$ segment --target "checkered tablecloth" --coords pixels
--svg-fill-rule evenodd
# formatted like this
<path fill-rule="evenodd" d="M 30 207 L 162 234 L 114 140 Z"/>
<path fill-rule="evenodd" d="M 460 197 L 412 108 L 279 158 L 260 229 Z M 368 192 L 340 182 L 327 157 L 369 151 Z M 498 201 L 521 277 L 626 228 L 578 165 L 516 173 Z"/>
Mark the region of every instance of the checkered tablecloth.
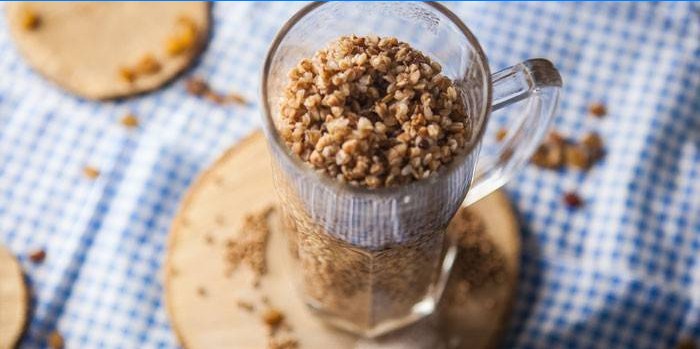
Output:
<path fill-rule="evenodd" d="M 505 346 L 521 348 L 671 348 L 683 336 L 700 340 L 700 193 L 700 6 L 690 3 L 449 3 L 480 39 L 494 71 L 530 57 L 548 57 L 560 68 L 565 84 L 555 127 L 575 139 L 588 130 L 597 130 L 604 138 L 608 156 L 586 174 L 575 171 L 549 172 L 530 166 L 507 186 L 522 219 L 523 252 L 520 286 Z M 65 93 L 29 69 L 13 46 L 4 16 L 0 20 L 0 240 L 19 256 L 32 288 L 33 311 L 22 348 L 44 348 L 46 335 L 56 327 L 65 337 L 68 348 L 146 348 L 178 346 L 164 311 L 161 273 L 167 233 L 178 202 L 193 179 L 224 149 L 259 126 L 260 112 L 257 101 L 247 106 L 219 107 L 186 95 L 182 79 L 154 93 L 118 102 L 88 102 Z M 218 3 L 213 6 L 214 28 L 211 44 L 191 73 L 205 76 L 216 88 L 241 91 L 248 99 L 256 101 L 260 66 L 268 45 L 280 26 L 302 3 Z M 585 207 L 571 211 L 560 204 L 563 192 L 575 189 L 583 195 Z M 600 120 L 585 116 L 588 103 L 601 100 L 608 105 L 609 115 Z M 141 118 L 139 130 L 127 130 L 117 122 L 128 110 Z M 46 248 L 47 258 L 43 264 L 31 264 L 26 253 L 34 248 Z M 81 174 L 85 164 L 99 168 L 102 176 L 91 181 Z"/>

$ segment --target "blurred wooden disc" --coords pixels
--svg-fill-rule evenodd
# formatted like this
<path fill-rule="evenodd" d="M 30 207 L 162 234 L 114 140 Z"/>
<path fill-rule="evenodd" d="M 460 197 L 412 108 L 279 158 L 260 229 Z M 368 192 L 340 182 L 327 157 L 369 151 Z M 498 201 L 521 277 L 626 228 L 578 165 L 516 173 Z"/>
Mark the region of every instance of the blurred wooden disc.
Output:
<path fill-rule="evenodd" d="M 13 255 L 4 247 L 0 245 L 0 349 L 7 349 L 15 347 L 24 330 L 27 318 L 28 297 L 22 271 L 20 266 Z"/>
<path fill-rule="evenodd" d="M 507 197 L 501 191 L 468 208 L 482 218 L 488 240 L 501 256 L 505 272 L 503 282 L 479 288 L 474 285 L 462 304 L 442 306 L 446 310 L 435 316 L 396 333 L 373 341 L 362 340 L 326 326 L 308 312 L 292 285 L 292 263 L 278 217 L 274 213 L 269 221 L 271 228 L 266 254 L 268 270 L 257 290 L 252 285 L 252 272 L 243 267 L 228 278 L 224 254 L 226 240 L 235 239 L 246 214 L 274 204 L 276 200 L 270 168 L 270 161 L 263 134 L 255 133 L 228 151 L 197 179 L 182 202 L 171 229 L 166 262 L 164 268 L 167 309 L 174 329 L 182 345 L 189 349 L 241 348 L 263 348 L 267 346 L 267 328 L 262 320 L 263 298 L 268 298 L 270 304 L 284 313 L 293 335 L 299 340 L 299 348 L 437 348 L 449 342 L 456 344 L 449 347 L 486 348 L 496 343 L 506 320 L 515 286 L 520 247 L 516 220 Z M 239 302 L 249 303 L 255 306 L 255 311 L 247 311 L 238 306 Z M 460 280 L 452 276 L 448 286 L 457 285 Z"/>
<path fill-rule="evenodd" d="M 90 99 L 105 99 L 127 96 L 156 89 L 170 80 L 194 61 L 206 43 L 209 34 L 210 4 L 203 2 L 157 2 L 153 3 L 129 2 L 89 3 L 81 2 L 61 2 L 57 3 L 8 3 L 6 10 L 9 27 L 17 47 L 29 64 L 46 77 L 71 92 Z M 184 17 L 196 28 L 187 49 L 177 54 L 170 54 L 166 48 L 172 37 L 182 37 L 181 21 Z M 153 56 L 160 67 L 147 74 L 139 74 L 132 82 L 124 78 L 120 72 L 124 68 L 134 69 L 147 54 Z"/>

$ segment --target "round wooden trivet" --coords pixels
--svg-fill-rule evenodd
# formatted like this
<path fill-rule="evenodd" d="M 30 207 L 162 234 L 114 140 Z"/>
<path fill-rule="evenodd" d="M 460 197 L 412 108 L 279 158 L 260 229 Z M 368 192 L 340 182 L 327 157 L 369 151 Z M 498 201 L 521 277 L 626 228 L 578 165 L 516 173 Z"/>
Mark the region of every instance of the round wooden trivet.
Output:
<path fill-rule="evenodd" d="M 30 66 L 63 88 L 88 99 L 105 99 L 129 96 L 157 89 L 172 79 L 194 62 L 208 41 L 210 21 L 210 4 L 202 2 L 60 2 L 56 3 L 8 3 L 6 10 L 9 29 L 19 50 Z M 148 64 L 141 64 L 146 56 L 151 57 Z M 177 40 L 186 40 L 187 44 Z"/>
<path fill-rule="evenodd" d="M 15 347 L 24 330 L 27 318 L 28 298 L 22 270 L 15 258 L 6 248 L 0 245 L 0 349 L 9 349 Z"/>
<path fill-rule="evenodd" d="M 266 348 L 269 330 L 262 319 L 265 299 L 272 307 L 281 310 L 292 329 L 291 334 L 299 340 L 299 348 L 437 348 L 443 343 L 453 343 L 450 347 L 487 348 L 496 343 L 505 324 L 515 287 L 520 247 L 517 223 L 509 201 L 501 191 L 480 201 L 468 209 L 482 219 L 485 239 L 501 258 L 503 271 L 499 281 L 470 286 L 464 301 L 451 305 L 443 305 L 439 313 L 404 330 L 377 340 L 361 340 L 325 325 L 309 313 L 295 291 L 290 275 L 294 272 L 277 211 L 268 219 L 271 227 L 266 254 L 268 270 L 257 289 L 252 285 L 253 274 L 245 265 L 227 276 L 225 254 L 226 241 L 236 238 L 245 215 L 275 204 L 276 200 L 270 168 L 270 161 L 263 134 L 255 133 L 228 151 L 198 178 L 189 190 L 176 216 L 170 233 L 167 260 L 164 267 L 167 309 L 174 329 L 183 346 L 189 349 L 245 348 Z M 459 284 L 460 278 L 453 275 L 448 285 L 449 290 Z M 239 303 L 251 304 L 256 308 L 252 311 L 243 309 Z"/>

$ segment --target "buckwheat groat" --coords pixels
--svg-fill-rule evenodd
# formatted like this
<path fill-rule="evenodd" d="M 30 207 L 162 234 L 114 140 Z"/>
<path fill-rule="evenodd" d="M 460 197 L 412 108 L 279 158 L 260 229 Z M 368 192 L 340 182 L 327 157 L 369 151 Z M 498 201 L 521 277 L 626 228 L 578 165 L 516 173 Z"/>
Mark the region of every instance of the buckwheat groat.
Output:
<path fill-rule="evenodd" d="M 281 134 L 291 151 L 320 172 L 333 177 L 342 182 L 373 188 L 405 184 L 431 175 L 453 160 L 465 144 L 471 132 L 459 91 L 450 79 L 441 74 L 441 66 L 407 44 L 391 37 L 366 37 L 349 36 L 340 38 L 318 52 L 310 59 L 305 59 L 289 72 L 289 81 L 281 107 Z"/>

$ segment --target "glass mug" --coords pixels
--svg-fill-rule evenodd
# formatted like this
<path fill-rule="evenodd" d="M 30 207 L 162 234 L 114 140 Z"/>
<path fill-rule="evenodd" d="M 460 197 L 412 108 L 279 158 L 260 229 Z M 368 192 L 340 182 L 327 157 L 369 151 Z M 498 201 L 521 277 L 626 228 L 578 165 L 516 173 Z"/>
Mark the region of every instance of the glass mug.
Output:
<path fill-rule="evenodd" d="M 307 5 L 291 18 L 278 33 L 267 54 L 262 73 L 261 97 L 264 110 L 264 129 L 272 157 L 273 176 L 297 270 L 296 280 L 304 300 L 313 312 L 331 324 L 359 335 L 373 337 L 406 325 L 432 313 L 440 298 L 457 249 L 445 234 L 448 223 L 461 205 L 469 205 L 499 188 L 526 163 L 543 137 L 554 114 L 562 82 L 558 72 L 550 62 L 542 59 L 529 60 L 491 75 L 484 52 L 473 35 L 455 14 L 442 5 L 435 3 L 328 2 Z M 394 36 L 426 54 L 441 64 L 445 75 L 452 79 L 461 94 L 473 133 L 461 155 L 445 168 L 430 177 L 403 186 L 374 189 L 351 186 L 316 172 L 291 153 L 277 131 L 280 104 L 289 70 L 337 37 L 350 34 L 363 35 Z M 523 101 L 522 113 L 511 116 L 508 134 L 494 157 L 477 159 L 490 112 L 518 101 Z"/>

